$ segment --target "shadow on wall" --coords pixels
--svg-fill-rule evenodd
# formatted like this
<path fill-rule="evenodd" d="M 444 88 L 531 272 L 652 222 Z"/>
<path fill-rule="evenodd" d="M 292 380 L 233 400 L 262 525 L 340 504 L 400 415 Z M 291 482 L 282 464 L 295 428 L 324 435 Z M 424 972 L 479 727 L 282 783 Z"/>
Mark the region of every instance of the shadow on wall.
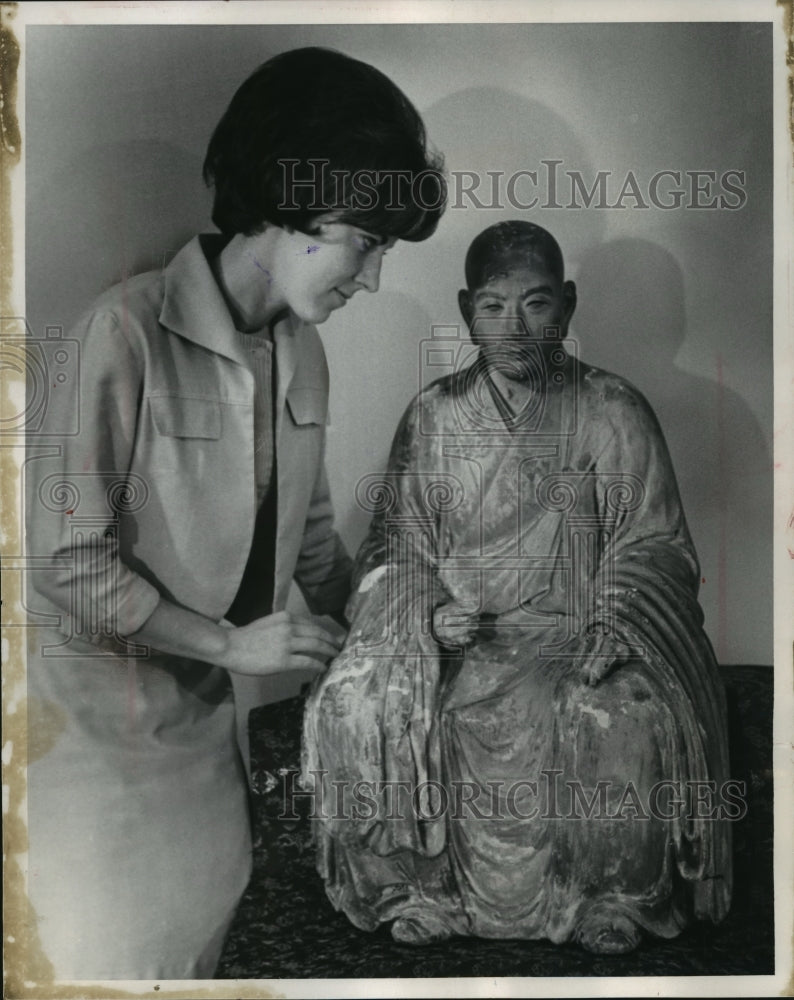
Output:
<path fill-rule="evenodd" d="M 489 225 L 512 218 L 530 220 L 549 229 L 559 241 L 568 261 L 574 260 L 576 248 L 596 244 L 604 238 L 607 223 L 603 213 L 549 205 L 567 206 L 571 200 L 571 183 L 565 171 L 579 171 L 587 181 L 595 172 L 586 144 L 559 113 L 545 105 L 514 92 L 498 88 L 480 87 L 456 91 L 427 108 L 423 115 L 431 141 L 445 156 L 446 168 L 450 176 L 450 203 L 437 233 L 429 242 L 434 252 L 432 284 L 428 284 L 426 267 L 421 285 L 434 296 L 427 302 L 436 322 L 444 321 L 437 314 L 457 315 L 456 295 L 463 282 L 463 263 L 470 240 Z M 416 255 L 417 267 L 424 254 Z"/>
<path fill-rule="evenodd" d="M 330 373 L 330 422 L 327 445 L 327 467 L 336 516 L 336 526 L 351 555 L 356 553 L 368 530 L 372 512 L 362 510 L 356 499 L 356 486 L 365 477 L 386 470 L 392 438 L 408 404 L 424 383 L 439 373 L 431 373 L 427 379 L 423 361 L 423 343 L 431 334 L 431 317 L 414 296 L 384 288 L 374 295 L 359 295 L 344 309 L 333 315 L 320 329 L 327 355 Z M 400 254 L 411 254 L 413 247 L 408 244 L 400 248 Z"/>
<path fill-rule="evenodd" d="M 75 159 L 30 179 L 29 199 L 38 198 L 42 208 L 30 214 L 27 235 L 28 283 L 27 287 L 28 317 L 35 329 L 46 324 L 60 324 L 68 329 L 97 295 L 126 276 L 162 267 L 196 233 L 206 229 L 210 197 L 201 179 L 201 159 L 179 147 L 152 139 L 93 146 Z M 54 199 L 49 198 L 50 191 L 58 192 Z"/>
<path fill-rule="evenodd" d="M 683 272 L 673 254 L 651 241 L 625 238 L 592 248 L 582 257 L 576 278 L 580 298 L 571 334 L 577 340 L 583 360 L 626 377 L 642 391 L 657 414 L 671 454 L 689 527 L 701 561 L 701 602 L 706 614 L 706 624 L 721 662 L 741 662 L 753 648 L 769 648 L 771 661 L 772 613 L 772 535 L 773 489 L 772 464 L 765 438 L 756 419 L 742 397 L 721 382 L 721 357 L 714 356 L 713 378 L 690 374 L 677 365 L 676 358 L 688 335 Z"/>

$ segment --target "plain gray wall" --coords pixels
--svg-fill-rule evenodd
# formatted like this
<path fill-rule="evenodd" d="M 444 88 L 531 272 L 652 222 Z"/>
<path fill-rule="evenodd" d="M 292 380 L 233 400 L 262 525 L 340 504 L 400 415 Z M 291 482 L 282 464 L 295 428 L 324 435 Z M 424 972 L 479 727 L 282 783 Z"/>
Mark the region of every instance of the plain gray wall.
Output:
<path fill-rule="evenodd" d="M 353 499 L 357 479 L 383 468 L 396 422 L 420 384 L 434 376 L 420 365 L 421 345 L 434 325 L 459 324 L 456 302 L 466 248 L 474 234 L 498 219 L 524 217 L 548 227 L 558 238 L 581 297 L 570 335 L 583 359 L 628 376 L 646 395 L 660 418 L 674 461 L 687 515 L 702 565 L 701 601 L 718 658 L 725 663 L 772 663 L 772 253 L 770 25 L 750 24 L 510 25 L 157 27 L 28 27 L 26 55 L 27 183 L 27 315 L 32 326 L 69 325 L 97 293 L 128 273 L 160 266 L 197 231 L 209 229 L 209 197 L 199 174 L 208 137 L 238 84 L 260 63 L 278 51 L 310 43 L 331 46 L 380 67 L 414 100 L 451 171 L 537 169 L 542 158 L 556 158 L 591 181 L 598 170 L 611 170 L 612 200 L 630 169 L 644 185 L 659 170 L 745 170 L 746 202 L 741 210 L 581 209 L 449 208 L 435 236 L 421 245 L 401 243 L 386 258 L 379 295 L 360 295 L 321 328 L 332 376 L 328 463 L 340 531 L 354 551 L 368 523 Z"/>

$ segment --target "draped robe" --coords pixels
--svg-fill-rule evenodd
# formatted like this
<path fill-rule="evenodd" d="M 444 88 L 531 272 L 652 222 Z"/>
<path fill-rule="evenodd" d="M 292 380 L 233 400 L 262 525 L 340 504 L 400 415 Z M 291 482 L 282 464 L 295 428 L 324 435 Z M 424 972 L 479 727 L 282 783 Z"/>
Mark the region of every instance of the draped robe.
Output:
<path fill-rule="evenodd" d="M 661 430 L 646 400 L 626 380 L 570 359 L 562 383 L 531 394 L 517 420 L 505 414 L 499 378 L 480 364 L 439 380 L 415 397 L 396 432 L 387 473 L 360 481 L 357 500 L 375 515 L 357 558 L 347 644 L 309 696 L 305 714 L 302 782 L 313 791 L 318 867 L 331 902 L 363 930 L 403 916 L 431 918 L 448 932 L 488 937 L 575 939 L 583 921 L 606 905 L 657 936 L 674 937 L 692 916 L 718 921 L 727 913 L 731 894 L 730 824 L 718 795 L 728 777 L 724 694 L 697 600 L 699 570 Z M 582 665 L 596 635 L 604 634 L 611 671 L 593 687 L 583 681 Z"/>

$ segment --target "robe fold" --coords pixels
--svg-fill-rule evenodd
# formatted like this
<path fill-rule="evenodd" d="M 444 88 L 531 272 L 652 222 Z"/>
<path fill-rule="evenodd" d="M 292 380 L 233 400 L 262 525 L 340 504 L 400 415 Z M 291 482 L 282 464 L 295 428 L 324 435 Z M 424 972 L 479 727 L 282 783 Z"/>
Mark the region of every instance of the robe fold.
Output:
<path fill-rule="evenodd" d="M 731 892 L 730 811 L 722 796 L 729 778 L 724 693 L 697 599 L 699 570 L 661 430 L 645 399 L 626 380 L 570 359 L 561 383 L 526 397 L 517 415 L 502 404 L 504 382 L 481 366 L 440 379 L 415 397 L 398 428 L 386 473 L 360 482 L 357 500 L 375 516 L 357 559 L 347 644 L 309 696 L 305 714 L 302 781 L 314 794 L 318 867 L 333 905 L 363 930 L 400 917 L 416 917 L 455 934 L 570 940 L 599 911 L 624 914 L 652 935 L 675 937 L 692 916 L 719 921 L 729 908 Z M 594 687 L 584 682 L 582 666 L 595 657 L 610 668 Z"/>

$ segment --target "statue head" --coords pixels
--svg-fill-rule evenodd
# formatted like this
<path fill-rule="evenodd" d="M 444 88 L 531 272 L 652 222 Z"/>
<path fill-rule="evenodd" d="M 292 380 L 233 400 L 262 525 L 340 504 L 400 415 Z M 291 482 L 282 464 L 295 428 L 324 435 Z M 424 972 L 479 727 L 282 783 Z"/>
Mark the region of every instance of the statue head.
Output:
<path fill-rule="evenodd" d="M 509 378 L 522 381 L 528 377 L 527 364 L 537 369 L 537 351 L 544 353 L 553 348 L 566 336 L 576 303 L 576 289 L 573 281 L 565 281 L 563 256 L 557 241 L 548 231 L 533 223 L 514 220 L 493 225 L 478 235 L 469 248 L 465 262 L 466 288 L 459 292 L 459 305 L 472 339 L 480 348 L 487 361 Z"/>

